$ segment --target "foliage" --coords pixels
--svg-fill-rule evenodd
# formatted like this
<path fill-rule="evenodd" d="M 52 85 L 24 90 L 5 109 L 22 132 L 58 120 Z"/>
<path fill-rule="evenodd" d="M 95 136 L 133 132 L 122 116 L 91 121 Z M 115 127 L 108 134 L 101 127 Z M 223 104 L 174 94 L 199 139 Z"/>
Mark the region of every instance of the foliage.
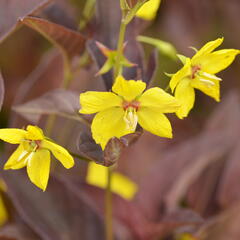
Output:
<path fill-rule="evenodd" d="M 113 225 L 114 239 L 145 240 L 206 240 L 239 239 L 239 175 L 239 123 L 240 119 L 239 76 L 239 18 L 240 5 L 238 1 L 205 1 L 114 0 L 21 0 L 7 0 L 0 3 L 1 14 L 0 19 L 0 94 L 1 122 L 0 139 L 10 143 L 2 146 L 0 179 L 0 239 L 26 240 L 109 239 L 109 226 Z M 198 50 L 192 58 L 187 46 L 197 46 Z M 217 103 L 200 92 L 200 91 L 220 102 L 220 79 L 221 83 L 221 102 Z M 59 162 L 50 160 L 50 153 L 68 169 L 63 168 Z M 225 39 L 222 50 L 215 50 L 223 41 L 222 35 Z M 216 75 L 231 64 L 230 69 Z M 20 144 L 15 152 L 12 144 Z M 26 166 L 27 172 L 20 169 Z M 184 67 L 178 66 L 181 61 Z"/>

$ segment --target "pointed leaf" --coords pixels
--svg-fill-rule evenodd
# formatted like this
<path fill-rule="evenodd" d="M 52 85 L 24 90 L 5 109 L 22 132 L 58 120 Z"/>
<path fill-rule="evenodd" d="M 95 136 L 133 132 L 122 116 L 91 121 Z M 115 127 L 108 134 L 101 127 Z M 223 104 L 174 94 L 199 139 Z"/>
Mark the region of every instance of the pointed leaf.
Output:
<path fill-rule="evenodd" d="M 92 137 L 91 133 L 89 130 L 85 130 L 80 133 L 77 145 L 80 154 L 89 159 L 99 164 L 106 166 L 110 166 L 116 163 L 120 157 L 123 150 L 125 148 L 129 146 L 135 142 L 140 136 L 142 132 L 138 132 L 131 134 L 129 134 L 124 136 L 119 139 L 114 137 L 115 138 L 110 139 L 105 148 L 104 153 L 102 150 L 100 146 L 101 145 L 96 144 Z"/>
<path fill-rule="evenodd" d="M 21 4 L 20 5 L 18 0 L 1 0 L 0 3 L 1 14 L 0 15 L 0 24 L 1 22 L 0 29 L 0 42 L 1 42 L 16 29 L 19 25 L 17 22 L 18 18 L 26 16 L 34 13 L 47 6 L 52 0 L 21 0 Z"/>
<path fill-rule="evenodd" d="M 26 176 L 16 172 L 12 173 L 8 172 L 4 172 L 3 176 L 8 188 L 8 192 L 7 193 L 19 215 L 24 222 L 26 224 L 40 236 L 42 240 L 78 240 L 80 235 L 84 239 L 94 240 L 97 239 L 104 240 L 103 223 L 96 211 L 92 208 L 84 194 L 79 194 L 77 195 L 67 189 L 63 183 L 63 182 L 52 176 L 47 189 L 44 193 L 33 185 Z"/>
<path fill-rule="evenodd" d="M 177 56 L 182 63 L 184 65 L 185 65 L 187 57 L 183 55 L 179 54 L 177 54 Z"/>
<path fill-rule="evenodd" d="M 40 18 L 32 17 L 26 17 L 21 19 L 20 18 L 20 22 L 24 24 L 38 32 L 51 42 L 57 47 L 66 55 L 69 57 L 72 57 L 76 55 L 79 55 L 84 51 L 86 38 L 84 36 L 77 32 L 59 25 Z"/>
<path fill-rule="evenodd" d="M 4 87 L 4 83 L 1 73 L 0 74 L 0 111 L 3 103 L 4 97 L 4 91 L 5 93 Z"/>
<path fill-rule="evenodd" d="M 157 49 L 154 49 L 151 54 L 148 60 L 148 62 L 146 70 L 144 72 L 143 79 L 144 83 L 145 81 L 146 83 L 151 85 L 152 81 L 153 82 L 155 75 L 157 71 L 158 61 L 158 54 Z"/>
<path fill-rule="evenodd" d="M 176 56 L 177 52 L 175 48 L 171 43 L 157 39 L 144 36 L 138 36 L 137 39 L 138 41 L 150 44 L 156 47 L 159 51 L 161 53 L 173 59 L 174 61 L 176 58 Z"/>
<path fill-rule="evenodd" d="M 55 114 L 60 116 L 64 116 L 70 118 L 81 121 L 77 114 L 78 110 L 80 109 L 79 100 L 79 94 L 71 91 L 61 90 L 63 89 L 58 89 L 49 92 L 38 98 L 25 103 L 20 105 L 14 106 L 13 109 L 15 111 L 28 120 L 36 124 L 40 119 L 41 115 L 46 114 Z"/>

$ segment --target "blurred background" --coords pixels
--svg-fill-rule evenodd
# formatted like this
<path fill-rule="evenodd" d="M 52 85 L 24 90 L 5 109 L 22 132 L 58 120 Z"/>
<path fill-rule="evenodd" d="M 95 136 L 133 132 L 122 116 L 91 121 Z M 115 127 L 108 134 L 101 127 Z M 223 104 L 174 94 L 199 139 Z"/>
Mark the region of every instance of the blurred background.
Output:
<path fill-rule="evenodd" d="M 218 75 L 223 79 L 221 83 L 221 102 L 217 103 L 197 90 L 195 106 L 187 119 L 180 120 L 174 115 L 169 116 L 173 127 L 174 138 L 170 140 L 163 139 L 146 132 L 132 145 L 124 150 L 118 162 L 118 171 L 127 176 L 138 185 L 138 192 L 132 201 L 125 200 L 116 195 L 114 201 L 115 233 L 117 239 L 148 240 L 152 239 L 213 240 L 240 240 L 239 218 L 240 208 L 240 191 L 239 187 L 240 169 L 240 101 L 239 97 L 240 79 L 240 65 L 238 56 L 231 66 Z M 119 1 L 115 0 L 62 0 L 49 1 L 45 0 L 25 0 L 21 2 L 14 0 L 1 0 L 0 5 L 0 67 L 5 86 L 5 94 L 3 106 L 0 115 L 0 127 L 21 127 L 31 123 L 44 126 L 47 114 L 52 111 L 45 101 L 30 106 L 41 109 L 43 115 L 37 117 L 25 112 L 16 113 L 12 108 L 36 99 L 53 90 L 61 88 L 64 76 L 62 50 L 40 33 L 45 31 L 69 53 L 74 76 L 68 89 L 78 94 L 86 90 L 103 90 L 111 84 L 111 73 L 98 77 L 94 75 L 105 60 L 93 45 L 96 39 L 112 49 L 116 48 L 120 19 Z M 53 175 L 50 181 L 49 190 L 44 194 L 27 182 L 25 175 L 15 172 L 1 173 L 10 192 L 3 193 L 9 214 L 9 222 L 0 229 L 0 239 L 42 239 L 47 240 L 104 239 L 103 222 L 103 190 L 84 184 L 87 164 L 80 162 L 74 169 L 66 173 L 57 164 L 53 166 Z M 126 79 L 137 79 L 139 75 L 151 78 L 151 85 L 166 88 L 169 78 L 163 73 L 174 73 L 181 67 L 181 63 L 155 51 L 153 46 L 136 42 L 136 36 L 142 35 L 161 39 L 174 45 L 178 53 L 191 57 L 195 53 L 190 47 L 201 48 L 205 43 L 220 37 L 224 37 L 224 43 L 219 47 L 240 49 L 240 0 L 180 0 L 162 0 L 156 16 L 152 21 L 137 18 L 128 26 L 126 54 L 131 61 L 138 63 L 138 67 L 125 72 Z M 79 132 L 83 128 L 75 122 L 59 117 L 53 127 L 52 137 L 73 151 L 79 151 Z M 39 17 L 62 26 L 70 31 L 79 31 L 82 35 L 76 43 L 72 35 L 49 25 L 41 25 L 39 32 L 22 19 L 27 16 Z M 63 94 L 56 97 L 54 107 L 70 97 Z M 5 162 L 11 150 L 7 149 L 2 155 L 1 164 Z"/>

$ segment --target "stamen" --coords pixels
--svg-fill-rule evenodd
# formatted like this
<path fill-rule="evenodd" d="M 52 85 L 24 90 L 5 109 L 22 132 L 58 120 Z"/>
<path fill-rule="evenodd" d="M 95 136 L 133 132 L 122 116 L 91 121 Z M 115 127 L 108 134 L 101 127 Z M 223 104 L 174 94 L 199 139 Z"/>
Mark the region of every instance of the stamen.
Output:
<path fill-rule="evenodd" d="M 124 120 L 127 126 L 128 130 L 132 131 L 134 132 L 136 128 L 138 121 L 138 117 L 136 113 L 136 109 L 132 107 L 130 107 L 126 109 L 125 112 L 124 116 Z"/>
<path fill-rule="evenodd" d="M 214 86 L 216 84 L 210 80 L 205 79 L 201 78 L 199 78 L 200 81 L 206 83 L 208 85 Z"/>
<path fill-rule="evenodd" d="M 39 149 L 41 142 L 40 140 L 33 140 L 35 141 L 31 140 L 23 140 L 23 143 L 22 143 L 25 150 L 25 151 L 30 152 L 34 152 L 38 149 Z"/>
<path fill-rule="evenodd" d="M 206 73 L 208 72 L 201 71 L 200 70 L 199 75 L 205 78 L 207 78 L 211 80 L 223 81 L 222 80 L 222 79 L 212 74 Z"/>

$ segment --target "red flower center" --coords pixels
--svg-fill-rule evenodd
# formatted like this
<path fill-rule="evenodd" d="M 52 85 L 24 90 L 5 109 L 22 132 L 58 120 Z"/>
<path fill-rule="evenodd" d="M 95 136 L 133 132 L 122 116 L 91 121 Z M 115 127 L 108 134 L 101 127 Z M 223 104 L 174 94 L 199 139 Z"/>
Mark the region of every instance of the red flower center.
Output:
<path fill-rule="evenodd" d="M 200 69 L 201 71 L 201 67 L 198 65 L 194 66 L 192 66 L 192 72 L 191 77 L 193 80 L 196 76 L 196 74 Z"/>
<path fill-rule="evenodd" d="M 134 101 L 129 102 L 125 101 L 122 103 L 123 109 L 126 110 L 129 108 L 132 108 L 136 110 L 136 112 L 139 108 L 140 104 L 140 102 L 134 100 Z"/>
<path fill-rule="evenodd" d="M 33 140 L 29 142 L 29 144 L 33 151 L 35 151 L 39 149 L 40 148 L 41 140 Z"/>

